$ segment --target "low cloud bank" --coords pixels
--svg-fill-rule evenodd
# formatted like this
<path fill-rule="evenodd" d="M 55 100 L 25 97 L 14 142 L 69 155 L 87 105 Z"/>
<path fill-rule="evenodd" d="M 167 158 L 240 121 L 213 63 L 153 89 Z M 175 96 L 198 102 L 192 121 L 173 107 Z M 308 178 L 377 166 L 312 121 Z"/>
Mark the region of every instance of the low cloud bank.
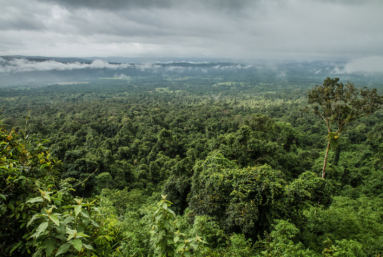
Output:
<path fill-rule="evenodd" d="M 0 73 L 16 73 L 21 72 L 44 71 L 50 71 L 55 70 L 62 71 L 66 70 L 91 69 L 113 69 L 115 70 L 119 69 L 134 68 L 142 71 L 149 70 L 157 73 L 161 68 L 165 71 L 182 73 L 185 70 L 202 70 L 202 72 L 207 73 L 207 68 L 212 68 L 215 70 L 234 70 L 247 69 L 255 67 L 251 65 L 231 64 L 217 64 L 211 63 L 211 67 L 208 62 L 176 62 L 154 63 L 150 62 L 138 64 L 119 63 L 113 64 L 106 61 L 97 59 L 90 63 L 83 63 L 79 62 L 65 63 L 53 60 L 35 61 L 24 58 L 16 58 L 8 60 L 0 57 Z"/>
<path fill-rule="evenodd" d="M 77 62 L 69 63 L 64 63 L 51 60 L 39 62 L 27 60 L 28 59 L 15 59 L 7 60 L 0 57 L 0 72 L 4 73 L 19 72 L 43 71 L 58 70 L 62 71 L 64 70 L 85 69 L 83 68 L 100 69 L 104 68 L 111 69 L 123 69 L 131 66 L 128 64 L 111 64 L 105 61 L 99 60 L 94 60 L 91 64 Z"/>
<path fill-rule="evenodd" d="M 366 57 L 352 60 L 345 65 L 343 69 L 338 67 L 335 67 L 333 71 L 334 74 L 341 74 L 362 73 L 383 73 L 383 56 L 372 56 L 370 57 Z"/>
<path fill-rule="evenodd" d="M 223 70 L 230 69 L 232 70 L 235 69 L 248 69 L 254 66 L 252 65 L 243 65 L 237 64 L 239 65 L 231 65 L 227 66 L 217 65 L 212 68 L 217 69 Z"/>
<path fill-rule="evenodd" d="M 116 74 L 118 73 L 114 74 L 114 77 L 124 79 L 129 80 L 132 78 L 129 76 L 127 76 L 123 74 Z"/>

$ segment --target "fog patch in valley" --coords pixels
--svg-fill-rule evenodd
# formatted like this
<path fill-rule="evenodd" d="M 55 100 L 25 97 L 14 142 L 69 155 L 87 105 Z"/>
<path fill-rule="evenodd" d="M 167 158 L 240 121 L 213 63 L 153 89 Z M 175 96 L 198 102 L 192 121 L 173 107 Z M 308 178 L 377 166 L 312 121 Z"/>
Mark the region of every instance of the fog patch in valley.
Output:
<path fill-rule="evenodd" d="M 367 74 L 376 73 L 383 73 L 383 56 L 369 56 L 371 57 L 366 57 L 355 59 L 354 59 L 346 64 L 343 68 L 335 67 L 333 71 L 334 74 L 342 74 L 363 73 Z"/>

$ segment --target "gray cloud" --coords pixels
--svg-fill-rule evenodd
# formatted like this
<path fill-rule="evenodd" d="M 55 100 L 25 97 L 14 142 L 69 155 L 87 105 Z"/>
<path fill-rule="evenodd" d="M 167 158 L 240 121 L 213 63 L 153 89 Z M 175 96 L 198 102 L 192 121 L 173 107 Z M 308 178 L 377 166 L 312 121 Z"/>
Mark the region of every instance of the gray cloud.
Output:
<path fill-rule="evenodd" d="M 213 8 L 216 10 L 239 10 L 244 8 L 255 0 L 185 0 L 181 1 L 177 0 L 107 0 L 109 1 L 101 0 L 84 0 L 80 1 L 76 0 L 38 0 L 41 2 L 50 3 L 54 3 L 61 6 L 64 6 L 69 9 L 73 9 L 82 8 L 89 9 L 112 10 L 112 11 L 124 9 L 137 8 L 143 8 L 147 9 L 156 8 L 164 8 L 164 9 L 176 7 L 179 8 L 197 9 L 204 8 Z"/>
<path fill-rule="evenodd" d="M 367 1 L 325 0 L 259 0 L 255 1 L 245 0 L 184 0 L 142 0 L 138 1 L 108 0 L 85 0 L 81 1 L 69 0 L 31 0 L 27 1 L 15 0 L 0 0 L 0 4 L 3 8 L 3 14 L 0 18 L 0 55 L 15 55 L 74 56 L 78 57 L 99 56 L 161 57 L 165 56 L 245 58 L 290 59 L 321 59 L 344 60 L 369 56 L 383 55 L 383 31 L 381 27 L 383 20 L 381 13 L 383 9 L 383 1 L 373 0 Z"/>

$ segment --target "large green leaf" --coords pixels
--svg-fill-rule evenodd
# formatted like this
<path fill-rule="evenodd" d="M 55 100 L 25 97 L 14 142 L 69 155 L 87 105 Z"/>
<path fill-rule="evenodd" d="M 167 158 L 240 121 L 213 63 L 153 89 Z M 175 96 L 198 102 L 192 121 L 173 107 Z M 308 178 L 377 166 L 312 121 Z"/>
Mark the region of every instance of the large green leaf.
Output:
<path fill-rule="evenodd" d="M 66 227 L 66 233 L 69 234 L 74 234 L 78 231 L 74 230 L 73 230 L 68 227 Z"/>
<path fill-rule="evenodd" d="M 58 192 L 58 199 L 61 200 L 62 200 L 62 192 Z"/>
<path fill-rule="evenodd" d="M 91 237 L 87 235 L 82 232 L 78 232 L 77 235 L 77 237 Z M 105 235 L 105 237 L 106 237 L 106 236 Z"/>
<path fill-rule="evenodd" d="M 38 249 L 32 256 L 33 257 L 37 257 L 41 256 L 42 249 Z"/>
<path fill-rule="evenodd" d="M 57 232 L 58 233 L 64 235 L 66 231 L 66 229 L 65 225 L 61 222 L 60 224 L 61 225 L 55 228 Z"/>
<path fill-rule="evenodd" d="M 36 233 L 35 234 L 35 238 L 39 238 L 37 237 L 46 230 L 48 226 L 48 222 L 44 222 L 42 223 L 41 223 L 37 229 Z"/>
<path fill-rule="evenodd" d="M 0 198 L 1 198 L 5 200 L 6 200 L 6 199 L 5 195 L 1 194 L 0 193 Z"/>
<path fill-rule="evenodd" d="M 55 256 L 57 256 L 61 254 L 66 253 L 69 249 L 71 245 L 70 243 L 66 243 L 62 245 L 61 245 L 58 250 Z"/>
<path fill-rule="evenodd" d="M 46 255 L 46 256 L 50 256 L 50 255 L 55 248 L 56 240 L 52 238 L 49 238 L 44 241 L 43 246 L 45 247 Z"/>
<path fill-rule="evenodd" d="M 75 213 L 76 218 L 81 211 L 81 207 L 83 206 L 80 205 L 78 205 L 74 207 Z"/>
<path fill-rule="evenodd" d="M 40 214 L 36 214 L 32 216 L 32 217 L 27 224 L 27 227 L 32 224 L 33 221 L 43 215 Z"/>
<path fill-rule="evenodd" d="M 63 220 L 62 224 L 66 225 L 74 220 L 74 217 L 73 216 L 69 216 L 67 217 L 66 217 L 64 221 Z"/>
<path fill-rule="evenodd" d="M 43 202 L 43 198 L 41 197 L 37 197 L 35 198 L 30 199 L 25 203 L 30 203 Z"/>
<path fill-rule="evenodd" d="M 89 218 L 89 212 L 85 210 L 82 210 L 81 213 L 84 217 Z"/>
<path fill-rule="evenodd" d="M 75 239 L 71 241 L 71 242 L 73 246 L 76 250 L 81 251 L 82 247 L 82 243 L 81 239 Z"/>
<path fill-rule="evenodd" d="M 185 247 L 185 243 L 181 243 L 177 246 L 176 251 L 177 252 L 178 252 L 184 248 Z"/>
<path fill-rule="evenodd" d="M 48 200 L 49 203 L 51 200 L 51 196 L 50 198 L 49 194 L 45 194 L 44 197 L 47 201 Z"/>
<path fill-rule="evenodd" d="M 59 220 L 57 216 L 53 214 L 48 216 L 50 220 L 56 224 L 58 227 L 59 225 Z"/>
<path fill-rule="evenodd" d="M 86 226 L 88 226 L 90 224 L 90 220 L 88 219 L 82 219 L 82 223 Z"/>
<path fill-rule="evenodd" d="M 67 241 L 68 241 L 75 237 L 76 235 L 77 237 L 79 233 L 77 233 L 77 230 L 73 230 L 68 227 L 66 227 L 66 234 L 70 234 L 69 235 L 67 239 Z"/>
<path fill-rule="evenodd" d="M 57 234 L 55 235 L 54 236 L 54 237 L 62 241 L 67 241 L 67 238 L 62 234 Z"/>
<path fill-rule="evenodd" d="M 86 249 L 93 250 L 95 249 L 90 245 L 84 244 L 83 245 Z"/>
<path fill-rule="evenodd" d="M 95 221 L 91 219 L 91 221 L 92 225 L 98 228 L 99 228 L 99 226 Z"/>
<path fill-rule="evenodd" d="M 50 165 L 48 164 L 44 164 L 40 166 L 40 169 L 42 169 Z"/>
<path fill-rule="evenodd" d="M 56 198 L 57 199 L 53 199 L 54 203 L 60 206 L 61 206 L 61 201 Z"/>
<path fill-rule="evenodd" d="M 22 241 L 19 241 L 19 242 L 15 244 L 10 252 L 11 255 L 13 251 L 14 251 L 22 245 Z"/>

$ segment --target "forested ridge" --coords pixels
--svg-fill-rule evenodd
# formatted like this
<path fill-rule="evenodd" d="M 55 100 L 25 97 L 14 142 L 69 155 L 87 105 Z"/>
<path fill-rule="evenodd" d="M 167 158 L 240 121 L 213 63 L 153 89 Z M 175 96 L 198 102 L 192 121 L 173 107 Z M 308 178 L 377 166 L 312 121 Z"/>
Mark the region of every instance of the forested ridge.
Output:
<path fill-rule="evenodd" d="M 334 108 L 334 113 L 343 113 L 334 119 L 334 133 L 330 131 L 325 119 L 305 107 L 321 101 L 326 105 L 329 101 L 313 97 L 315 85 L 310 79 L 290 85 L 243 77 L 212 78 L 206 77 L 137 77 L 126 80 L 106 80 L 79 85 L 53 85 L 33 88 L 15 87 L 0 88 L 1 115 L 0 146 L 0 252 L 2 256 L 272 256 L 381 256 L 383 252 L 383 137 L 382 87 L 362 89 L 363 85 L 355 85 L 355 92 L 348 83 L 344 88 L 351 88 L 347 97 L 355 97 L 354 102 L 342 98 Z M 338 80 L 327 79 L 323 82 L 339 86 Z M 322 174 L 325 156 L 327 156 L 326 177 Z M 334 91 L 334 97 L 339 97 L 340 91 Z M 345 122 L 336 124 L 342 118 Z"/>

